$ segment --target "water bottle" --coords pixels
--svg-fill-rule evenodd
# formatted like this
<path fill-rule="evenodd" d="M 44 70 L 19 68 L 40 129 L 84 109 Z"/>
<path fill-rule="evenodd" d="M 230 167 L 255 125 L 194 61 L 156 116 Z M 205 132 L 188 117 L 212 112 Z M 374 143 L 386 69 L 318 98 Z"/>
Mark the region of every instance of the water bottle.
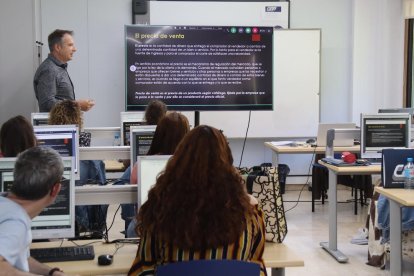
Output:
<path fill-rule="evenodd" d="M 404 168 L 404 188 L 407 189 L 414 189 L 414 169 L 413 158 L 409 157 L 407 158 L 407 162 Z"/>
<path fill-rule="evenodd" d="M 119 133 L 115 133 L 114 137 L 113 146 L 120 146 L 121 144 L 120 136 Z"/>

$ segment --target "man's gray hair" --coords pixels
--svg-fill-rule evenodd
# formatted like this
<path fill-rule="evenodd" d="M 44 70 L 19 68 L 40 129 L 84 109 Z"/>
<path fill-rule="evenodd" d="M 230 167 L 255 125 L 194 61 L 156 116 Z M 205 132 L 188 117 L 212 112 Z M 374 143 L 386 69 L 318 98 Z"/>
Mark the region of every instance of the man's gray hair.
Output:
<path fill-rule="evenodd" d="M 63 162 L 58 152 L 50 148 L 44 147 L 34 147 L 26 150 L 19 155 L 14 168 L 14 182 L 11 189 L 12 193 L 21 198 L 29 200 L 34 200 L 42 198 L 49 193 L 54 185 L 61 182 L 64 168 Z"/>

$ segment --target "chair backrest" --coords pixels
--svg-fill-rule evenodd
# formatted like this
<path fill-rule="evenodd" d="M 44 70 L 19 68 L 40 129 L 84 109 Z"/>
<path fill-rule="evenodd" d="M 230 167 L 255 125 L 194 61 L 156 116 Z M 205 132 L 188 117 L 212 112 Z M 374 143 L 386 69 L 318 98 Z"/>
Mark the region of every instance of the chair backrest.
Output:
<path fill-rule="evenodd" d="M 156 272 L 156 276 L 191 276 L 195 275 L 202 276 L 227 276 L 231 275 L 244 276 L 260 276 L 260 268 L 259 264 L 255 263 L 235 260 L 198 260 L 196 261 L 189 261 L 173 263 L 168 264 L 157 267 Z"/>

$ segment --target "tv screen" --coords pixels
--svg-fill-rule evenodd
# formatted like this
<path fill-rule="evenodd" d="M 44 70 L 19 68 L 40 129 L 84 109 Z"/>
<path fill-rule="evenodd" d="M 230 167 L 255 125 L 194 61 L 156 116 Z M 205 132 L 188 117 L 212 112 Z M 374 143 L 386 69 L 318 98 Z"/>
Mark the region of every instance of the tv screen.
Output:
<path fill-rule="evenodd" d="M 390 148 L 409 148 L 411 139 L 411 115 L 407 113 L 384 113 L 382 114 L 361 114 L 361 157 L 368 159 L 372 158 L 379 159 L 382 157 L 382 150 Z"/>
<path fill-rule="evenodd" d="M 273 27 L 219 26 L 166 26 L 130 25 L 125 27 L 126 49 L 126 111 L 144 110 L 150 100 L 159 99 L 166 103 L 170 110 L 194 111 L 221 110 L 273 110 Z"/>
<path fill-rule="evenodd" d="M 57 151 L 62 157 L 73 157 L 73 168 L 75 175 L 75 179 L 80 179 L 79 166 L 79 142 L 77 126 L 75 125 L 42 125 L 40 126 L 34 126 L 34 132 L 37 139 L 38 146 L 50 147 Z"/>
<path fill-rule="evenodd" d="M 75 181 L 73 171 L 73 160 L 69 157 L 62 157 L 64 168 L 62 184 L 62 187 L 54 203 L 43 209 L 41 213 L 36 216 L 32 221 L 31 230 L 32 228 L 32 238 L 36 240 L 41 239 L 68 238 L 73 238 L 75 235 L 75 193 L 74 189 L 75 185 Z M 0 158 L 0 192 L 9 192 L 14 181 L 13 171 L 16 158 Z"/>

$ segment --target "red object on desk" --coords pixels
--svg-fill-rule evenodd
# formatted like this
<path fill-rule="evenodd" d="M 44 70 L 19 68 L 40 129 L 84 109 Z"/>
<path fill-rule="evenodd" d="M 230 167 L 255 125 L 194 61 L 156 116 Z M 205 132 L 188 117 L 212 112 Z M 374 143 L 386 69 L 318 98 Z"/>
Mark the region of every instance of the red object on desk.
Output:
<path fill-rule="evenodd" d="M 343 152 L 341 157 L 344 162 L 349 163 L 355 163 L 356 159 L 356 155 L 350 152 Z"/>

